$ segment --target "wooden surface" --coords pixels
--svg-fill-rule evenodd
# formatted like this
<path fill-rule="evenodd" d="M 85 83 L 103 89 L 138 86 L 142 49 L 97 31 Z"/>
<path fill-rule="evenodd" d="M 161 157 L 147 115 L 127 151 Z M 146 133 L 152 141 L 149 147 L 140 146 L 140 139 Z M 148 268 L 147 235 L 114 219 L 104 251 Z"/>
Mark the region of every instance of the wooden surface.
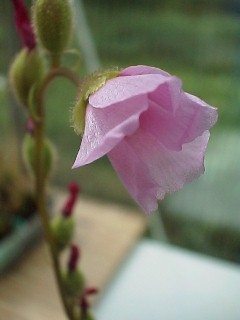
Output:
<path fill-rule="evenodd" d="M 146 221 L 143 214 L 138 214 L 124 208 L 113 205 L 108 205 L 88 199 L 81 198 L 77 204 L 75 212 L 77 223 L 75 242 L 81 246 L 82 257 L 80 266 L 85 273 L 88 284 L 99 287 L 103 291 L 104 287 L 111 278 L 119 265 L 130 250 L 133 245 L 146 228 Z M 56 287 L 54 276 L 51 267 L 51 263 L 46 246 L 42 240 L 12 271 L 0 279 L 0 320 L 66 320 L 62 310 Z M 62 204 L 65 198 L 63 194 L 58 193 L 58 199 L 56 207 L 56 211 Z"/>

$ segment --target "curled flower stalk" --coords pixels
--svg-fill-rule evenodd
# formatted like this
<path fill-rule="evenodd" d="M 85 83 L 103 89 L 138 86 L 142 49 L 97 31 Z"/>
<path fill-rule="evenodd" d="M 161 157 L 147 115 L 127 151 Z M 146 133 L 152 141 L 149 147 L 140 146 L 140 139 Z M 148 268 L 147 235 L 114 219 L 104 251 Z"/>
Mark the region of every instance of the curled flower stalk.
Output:
<path fill-rule="evenodd" d="M 48 52 L 46 54 L 54 58 L 48 71 L 45 67 L 46 63 L 45 55 L 39 54 L 38 42 L 32 27 L 31 19 L 28 15 L 28 10 L 23 0 L 13 0 L 15 15 L 15 21 L 22 43 L 24 47 L 14 60 L 10 68 L 10 78 L 13 91 L 19 103 L 23 107 L 29 119 L 27 126 L 27 133 L 23 143 L 23 148 L 24 160 L 35 184 L 35 189 L 37 208 L 38 213 L 41 219 L 45 237 L 47 241 L 58 286 L 64 309 L 67 317 L 71 320 L 82 320 L 81 308 L 78 302 L 85 288 L 85 283 L 80 281 L 83 277 L 77 267 L 76 263 L 78 259 L 77 250 L 71 243 L 73 236 L 75 223 L 72 215 L 79 191 L 79 187 L 74 183 L 69 186 L 69 196 L 60 215 L 50 219 L 47 201 L 46 187 L 53 167 L 54 157 L 54 151 L 51 145 L 46 138 L 45 129 L 45 95 L 48 88 L 52 81 L 59 77 L 64 77 L 70 81 L 78 88 L 80 84 L 80 80 L 78 76 L 68 68 L 63 67 L 60 62 L 61 55 L 63 54 L 68 42 L 65 39 L 57 40 L 58 35 L 63 36 L 60 28 L 69 24 L 72 18 L 66 15 L 65 9 L 68 8 L 69 15 L 71 11 L 70 2 L 67 0 L 55 0 L 51 2 L 50 17 L 58 10 L 57 27 L 55 31 L 54 21 L 51 21 L 53 33 L 49 39 L 56 38 L 55 44 L 48 46 L 49 42 L 48 35 L 43 42 L 47 47 Z M 37 36 L 39 36 L 38 28 L 41 28 L 42 11 L 49 10 L 48 6 L 50 2 L 36 0 L 33 12 L 38 15 L 38 25 L 35 29 Z M 71 266 L 70 271 L 65 274 L 60 258 L 63 250 L 72 248 L 72 255 L 68 264 Z M 78 282 L 78 291 L 74 291 L 75 287 Z M 61 25 L 61 19 L 68 19 Z M 70 29 L 63 34 L 70 33 Z M 44 32 L 40 32 L 44 38 Z"/>
<path fill-rule="evenodd" d="M 38 211 L 41 218 L 45 234 L 49 247 L 59 291 L 61 296 L 66 315 L 67 315 L 70 320 L 81 320 L 81 316 L 75 314 L 75 300 L 69 299 L 69 295 L 65 288 L 61 270 L 59 245 L 58 247 L 59 239 L 63 244 L 64 238 L 66 241 L 66 232 L 68 232 L 69 236 L 67 240 L 61 248 L 62 249 L 68 246 L 72 237 L 74 221 L 69 218 L 72 213 L 79 189 L 76 185 L 73 184 L 69 186 L 70 196 L 63 209 L 62 215 L 66 218 L 68 217 L 67 223 L 59 225 L 54 229 L 52 227 L 50 223 L 49 213 L 46 204 L 46 186 L 47 180 L 44 171 L 43 152 L 44 154 L 44 136 L 45 138 L 44 130 L 45 122 L 44 99 L 45 93 L 49 85 L 55 78 L 60 76 L 67 78 L 76 85 L 79 84 L 79 78 L 69 70 L 63 68 L 51 69 L 43 81 L 39 91 L 39 95 L 37 100 L 39 103 L 36 107 L 36 119 L 34 125 L 34 132 L 36 143 L 36 162 L 35 185 Z M 58 231 L 58 239 L 56 238 L 53 230 Z"/>

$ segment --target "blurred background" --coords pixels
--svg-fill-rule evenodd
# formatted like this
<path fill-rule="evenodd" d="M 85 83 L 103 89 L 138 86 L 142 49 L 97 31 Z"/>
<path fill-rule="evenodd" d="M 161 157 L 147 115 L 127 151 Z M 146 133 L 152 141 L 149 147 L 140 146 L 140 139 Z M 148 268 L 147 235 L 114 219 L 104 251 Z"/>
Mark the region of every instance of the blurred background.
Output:
<path fill-rule="evenodd" d="M 123 67 L 140 64 L 152 65 L 166 70 L 170 73 L 175 74 L 183 80 L 184 90 L 198 96 L 212 105 L 218 107 L 219 121 L 212 131 L 212 136 L 206 156 L 206 175 L 176 194 L 168 197 L 161 203 L 161 214 L 169 241 L 184 247 L 240 263 L 240 150 L 239 146 L 240 128 L 240 2 L 225 0 L 200 1 L 192 0 L 133 0 L 129 1 L 103 0 L 83 0 L 85 25 L 90 33 L 95 57 L 102 67 L 116 66 Z M 81 169 L 71 170 L 80 142 L 70 125 L 70 111 L 75 102 L 75 89 L 68 81 L 59 79 L 49 88 L 47 98 L 48 134 L 56 146 L 59 153 L 57 169 L 52 183 L 64 188 L 69 181 L 78 180 L 85 195 L 99 198 L 105 201 L 119 203 L 128 207 L 135 205 L 121 184 L 107 159 L 103 158 L 95 163 Z M 26 121 L 20 108 L 16 108 L 15 103 L 7 85 L 7 74 L 8 66 L 20 46 L 15 32 L 10 1 L 0 1 L 0 131 L 1 155 L 8 150 L 12 144 L 17 146 Z M 79 58 L 84 74 L 91 66 L 86 68 L 86 58 L 83 53 Z M 70 54 L 65 60 L 71 66 L 76 63 L 76 56 Z M 81 48 L 78 31 L 76 32 L 73 47 Z"/>

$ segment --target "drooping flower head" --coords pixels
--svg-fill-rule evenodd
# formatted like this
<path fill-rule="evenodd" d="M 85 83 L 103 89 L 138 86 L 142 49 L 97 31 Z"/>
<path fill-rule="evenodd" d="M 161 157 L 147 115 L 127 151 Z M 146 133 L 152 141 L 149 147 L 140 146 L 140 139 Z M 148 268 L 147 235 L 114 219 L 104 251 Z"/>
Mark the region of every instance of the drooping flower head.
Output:
<path fill-rule="evenodd" d="M 24 47 L 27 47 L 29 51 L 30 51 L 36 47 L 36 41 L 35 37 L 31 23 L 28 12 L 27 8 L 23 0 L 11 0 L 13 1 L 14 9 L 14 18 L 17 29 Z"/>
<path fill-rule="evenodd" d="M 185 185 L 200 176 L 204 171 L 204 156 L 209 137 L 209 129 L 217 121 L 217 111 L 200 99 L 183 91 L 180 79 L 156 68 L 145 66 L 133 66 L 123 70 L 115 77 L 109 80 L 99 89 L 88 97 L 86 109 L 85 128 L 79 152 L 73 166 L 75 168 L 88 164 L 103 156 L 107 155 L 120 178 L 130 194 L 146 213 L 150 213 L 156 210 L 158 206 L 157 201 L 163 199 L 165 194 L 177 191 Z M 77 124 L 78 119 L 74 119 Z"/>

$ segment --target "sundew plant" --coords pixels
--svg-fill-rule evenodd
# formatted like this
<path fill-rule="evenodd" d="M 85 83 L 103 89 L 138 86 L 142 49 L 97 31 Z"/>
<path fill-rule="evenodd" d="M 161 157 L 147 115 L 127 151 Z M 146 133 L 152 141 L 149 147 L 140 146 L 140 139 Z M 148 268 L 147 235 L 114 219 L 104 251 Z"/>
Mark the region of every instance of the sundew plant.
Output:
<path fill-rule="evenodd" d="M 71 0 L 34 0 L 30 17 L 24 0 L 12 0 L 16 27 L 23 46 L 12 62 L 9 73 L 11 87 L 16 99 L 28 118 L 27 131 L 23 141 L 23 152 L 25 164 L 34 181 L 37 210 L 40 217 L 51 256 L 58 286 L 66 315 L 71 320 L 87 320 L 95 319 L 90 309 L 89 296 L 97 293 L 97 289 L 86 285 L 83 273 L 78 266 L 80 252 L 78 246 L 72 243 L 75 223 L 72 213 L 80 187 L 73 183 L 69 185 L 69 197 L 60 215 L 50 219 L 48 210 L 46 189 L 54 163 L 55 151 L 45 132 L 46 117 L 45 102 L 45 95 L 50 83 L 59 77 L 66 77 L 76 88 L 76 104 L 72 111 L 70 122 L 79 138 L 80 148 L 76 152 L 76 158 L 69 167 L 75 169 L 93 162 L 106 154 L 114 168 L 131 196 L 147 215 L 157 210 L 159 201 L 167 194 L 178 191 L 186 184 L 199 177 L 204 171 L 204 157 L 210 134 L 209 130 L 217 120 L 217 110 L 205 102 L 182 90 L 182 83 L 180 79 L 158 68 L 143 65 L 129 66 L 123 69 L 115 68 L 98 71 L 84 78 L 62 63 L 62 58 L 71 43 L 71 37 L 73 30 L 73 9 Z M 70 250 L 68 263 L 64 266 L 60 259 L 64 250 Z"/>

